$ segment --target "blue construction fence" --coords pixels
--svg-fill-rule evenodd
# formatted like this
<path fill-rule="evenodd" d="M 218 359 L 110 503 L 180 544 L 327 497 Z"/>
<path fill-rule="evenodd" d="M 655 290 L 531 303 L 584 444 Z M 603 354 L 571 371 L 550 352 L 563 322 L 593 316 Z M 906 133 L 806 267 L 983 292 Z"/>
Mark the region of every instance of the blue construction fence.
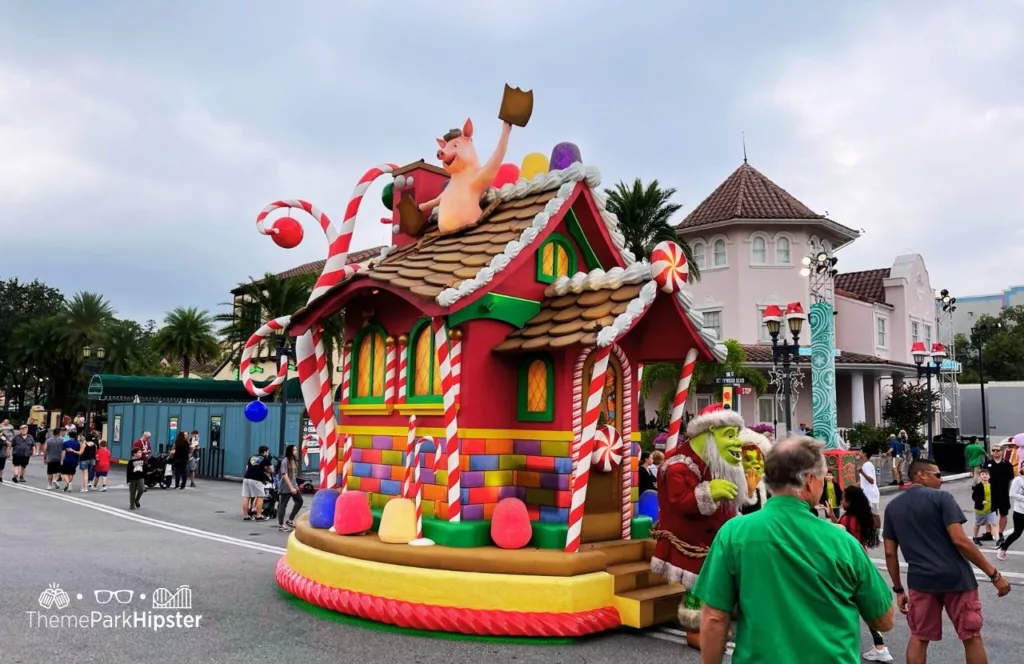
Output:
<path fill-rule="evenodd" d="M 245 403 L 112 403 L 107 405 L 107 440 L 113 459 L 128 460 L 132 444 L 147 430 L 152 434 L 150 444 L 155 451 L 166 450 L 171 444 L 179 430 L 187 434 L 194 430 L 199 431 L 201 457 L 215 460 L 221 471 L 215 474 L 230 477 L 241 477 L 248 459 L 263 445 L 268 446 L 274 456 L 278 454 L 280 443 L 281 403 L 268 403 L 268 415 L 261 423 L 250 422 L 244 415 Z M 285 443 L 299 446 L 301 437 L 310 430 L 303 406 L 297 403 L 288 403 L 285 415 Z M 313 449 L 310 453 L 310 468 L 317 468 L 320 459 Z"/>

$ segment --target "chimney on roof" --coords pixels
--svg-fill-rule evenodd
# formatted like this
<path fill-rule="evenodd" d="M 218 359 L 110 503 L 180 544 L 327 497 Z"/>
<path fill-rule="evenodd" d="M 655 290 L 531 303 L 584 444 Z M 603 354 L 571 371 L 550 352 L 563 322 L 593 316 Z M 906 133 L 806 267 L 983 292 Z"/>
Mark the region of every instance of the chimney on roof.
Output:
<path fill-rule="evenodd" d="M 418 238 L 399 231 L 399 204 L 403 196 L 410 196 L 417 206 L 438 197 L 449 181 L 449 174 L 441 168 L 428 164 L 422 159 L 392 171 L 395 182 L 392 195 L 392 208 L 393 214 L 391 220 L 393 231 L 393 244 L 401 246 L 415 242 Z"/>

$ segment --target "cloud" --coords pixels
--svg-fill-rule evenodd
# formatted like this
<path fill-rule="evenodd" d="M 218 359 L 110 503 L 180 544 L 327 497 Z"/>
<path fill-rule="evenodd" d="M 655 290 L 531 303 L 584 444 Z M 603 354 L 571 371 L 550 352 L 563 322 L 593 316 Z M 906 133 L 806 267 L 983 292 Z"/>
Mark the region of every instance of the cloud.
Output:
<path fill-rule="evenodd" d="M 964 295 L 999 289 L 1021 280 L 1019 257 L 1024 255 L 1024 237 L 1021 233 L 1024 189 L 1014 184 L 1024 179 L 1024 101 L 1018 93 L 1019 64 L 1024 58 L 1024 23 L 1018 12 L 998 3 L 967 7 L 956 3 L 935 3 L 926 10 L 893 7 L 878 14 L 837 51 L 793 57 L 777 77 L 747 101 L 771 109 L 790 126 L 793 135 L 782 153 L 774 155 L 770 174 L 814 208 L 849 226 L 866 229 L 866 235 L 844 252 L 842 268 L 859 269 L 889 265 L 894 255 L 910 249 L 925 256 L 934 286 L 951 288 Z"/>

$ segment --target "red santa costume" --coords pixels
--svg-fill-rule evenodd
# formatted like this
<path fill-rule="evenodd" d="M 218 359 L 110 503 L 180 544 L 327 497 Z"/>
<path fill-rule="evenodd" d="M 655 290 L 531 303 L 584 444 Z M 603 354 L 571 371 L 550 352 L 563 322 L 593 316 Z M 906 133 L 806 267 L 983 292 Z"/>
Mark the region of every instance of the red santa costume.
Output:
<path fill-rule="evenodd" d="M 731 466 L 721 459 L 711 429 L 727 426 L 743 429 L 744 423 L 739 413 L 723 408 L 721 404 L 715 404 L 700 412 L 687 426 L 688 442 L 676 448 L 676 453 L 664 462 L 658 481 L 659 522 L 650 535 L 657 540 L 650 570 L 672 583 L 681 583 L 688 591 L 693 587 L 715 535 L 724 523 L 738 513 L 740 506 L 747 501 L 746 481 L 741 465 Z M 737 484 L 738 494 L 734 501 L 716 501 L 711 498 L 710 483 L 711 479 L 726 479 Z M 689 441 L 704 435 L 707 461 L 695 452 Z"/>

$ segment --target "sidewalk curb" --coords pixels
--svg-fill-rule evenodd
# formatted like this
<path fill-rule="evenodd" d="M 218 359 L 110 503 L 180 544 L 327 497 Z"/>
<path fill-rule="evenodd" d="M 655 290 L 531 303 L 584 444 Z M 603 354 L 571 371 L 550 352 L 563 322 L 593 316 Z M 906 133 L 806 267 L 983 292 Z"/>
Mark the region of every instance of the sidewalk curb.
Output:
<path fill-rule="evenodd" d="M 960 473 L 948 475 L 942 477 L 943 483 L 961 481 L 972 477 L 972 473 L 968 473 Z M 886 485 L 878 488 L 881 495 L 887 495 L 897 493 L 901 490 L 900 486 Z M 903 488 L 911 486 L 908 483 Z"/>

